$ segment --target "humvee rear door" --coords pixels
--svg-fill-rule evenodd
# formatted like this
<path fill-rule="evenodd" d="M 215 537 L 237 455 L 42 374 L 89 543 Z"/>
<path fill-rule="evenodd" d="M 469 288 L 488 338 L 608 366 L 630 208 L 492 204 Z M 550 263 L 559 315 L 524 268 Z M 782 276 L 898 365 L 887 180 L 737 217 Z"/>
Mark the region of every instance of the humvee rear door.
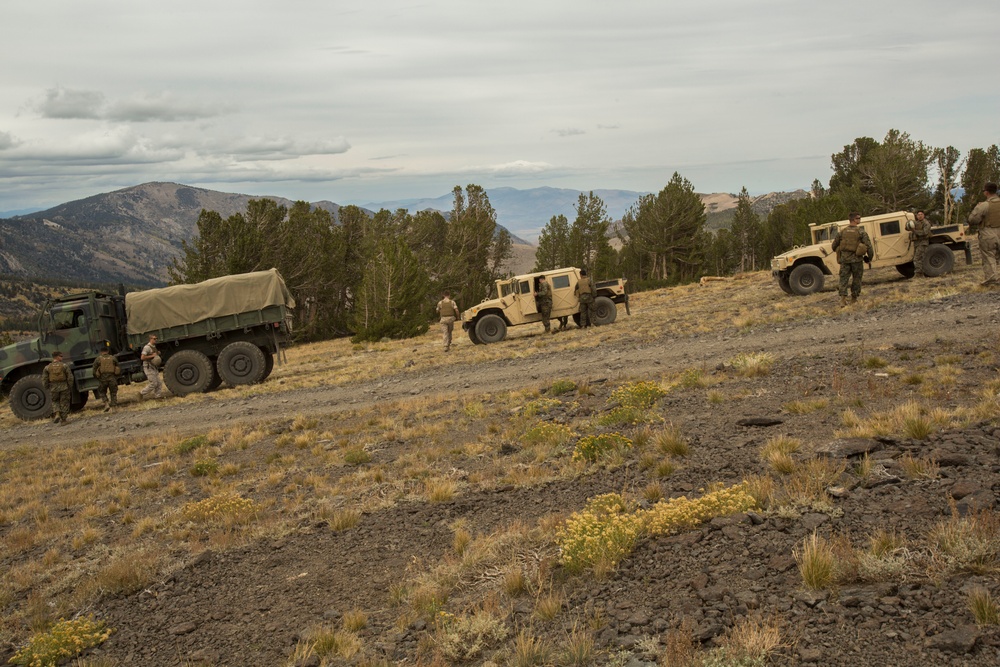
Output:
<path fill-rule="evenodd" d="M 875 246 L 874 260 L 884 259 L 894 264 L 899 263 L 900 258 L 906 255 L 909 249 L 908 247 L 910 243 L 909 234 L 905 229 L 905 219 L 893 219 L 879 222 L 874 234 L 872 229 L 868 230 Z"/>
<path fill-rule="evenodd" d="M 525 279 L 518 282 L 518 290 L 520 295 L 519 299 L 522 315 L 527 315 L 537 313 L 537 307 L 535 302 L 533 286 L 531 279 Z"/>
<path fill-rule="evenodd" d="M 577 303 L 573 293 L 570 273 L 560 275 L 550 276 L 550 280 L 553 296 L 553 303 L 552 314 L 562 311 L 563 315 L 567 312 L 574 313 L 577 309 Z"/>

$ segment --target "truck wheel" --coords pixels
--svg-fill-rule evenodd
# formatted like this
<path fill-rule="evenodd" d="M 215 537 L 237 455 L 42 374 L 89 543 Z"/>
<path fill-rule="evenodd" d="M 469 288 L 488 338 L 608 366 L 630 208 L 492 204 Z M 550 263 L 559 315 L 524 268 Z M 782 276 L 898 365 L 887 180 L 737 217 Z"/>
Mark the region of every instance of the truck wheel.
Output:
<path fill-rule="evenodd" d="M 213 369 L 212 379 L 205 391 L 208 392 L 213 391 L 219 387 L 222 383 L 222 376 L 215 370 L 217 363 L 217 357 L 208 357 Z"/>
<path fill-rule="evenodd" d="M 791 288 L 789 280 L 789 277 L 787 273 L 782 273 L 778 275 L 777 281 L 779 285 L 783 292 L 790 295 L 795 295 Z"/>
<path fill-rule="evenodd" d="M 76 400 L 71 399 L 70 408 L 71 412 L 78 412 L 84 409 L 88 401 L 89 395 L 88 391 L 80 394 Z"/>
<path fill-rule="evenodd" d="M 897 265 L 895 267 L 898 272 L 906 279 L 910 279 L 914 277 L 915 271 L 914 263 L 911 261 L 906 263 Z"/>
<path fill-rule="evenodd" d="M 593 320 L 592 324 L 597 325 L 602 325 L 611 324 L 616 321 L 617 313 L 616 305 L 610 298 L 603 296 L 599 296 L 594 300 Z"/>
<path fill-rule="evenodd" d="M 210 360 L 204 353 L 194 350 L 181 350 L 169 356 L 164 369 L 164 381 L 168 389 L 176 396 L 182 396 L 194 393 L 202 393 L 208 391 L 215 374 Z"/>
<path fill-rule="evenodd" d="M 469 337 L 473 344 L 478 345 L 483 343 L 477 338 L 474 325 L 467 330 Z"/>
<path fill-rule="evenodd" d="M 259 347 L 250 342 L 238 341 L 227 345 L 218 356 L 217 369 L 225 382 L 231 386 L 254 384 L 260 382 L 264 375 L 265 369 L 265 358 Z"/>
<path fill-rule="evenodd" d="M 493 343 L 501 341 L 506 337 L 506 325 L 503 319 L 497 315 L 493 314 L 488 314 L 481 317 L 476 323 L 474 327 L 476 336 L 482 343 Z"/>
<path fill-rule="evenodd" d="M 29 375 L 22 378 L 15 383 L 10 393 L 9 399 L 12 412 L 19 418 L 26 421 L 35 420 L 47 417 L 52 413 L 51 397 L 48 391 L 44 389 L 41 375 Z"/>
<path fill-rule="evenodd" d="M 936 243 L 928 246 L 924 259 L 923 273 L 927 276 L 932 277 L 936 277 L 950 272 L 953 268 L 955 259 L 952 250 L 943 244 Z"/>
<path fill-rule="evenodd" d="M 796 266 L 791 272 L 789 276 L 789 286 L 794 294 L 802 296 L 809 295 L 822 289 L 824 281 L 824 277 L 822 271 L 814 265 L 806 263 Z"/>
<path fill-rule="evenodd" d="M 263 382 L 270 375 L 273 370 L 275 363 L 274 356 L 267 350 L 263 348 L 260 348 L 265 360 L 265 370 L 260 382 Z"/>

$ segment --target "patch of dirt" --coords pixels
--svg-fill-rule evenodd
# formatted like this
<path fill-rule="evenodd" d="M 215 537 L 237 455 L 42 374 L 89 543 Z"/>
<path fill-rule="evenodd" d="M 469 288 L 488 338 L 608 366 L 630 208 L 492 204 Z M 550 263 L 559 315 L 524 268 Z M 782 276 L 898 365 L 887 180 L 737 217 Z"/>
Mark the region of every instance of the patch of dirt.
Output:
<path fill-rule="evenodd" d="M 118 665 L 284 665 L 310 626 L 335 625 L 346 611 L 359 608 L 369 615 L 361 640 L 388 664 L 426 664 L 433 625 L 419 618 L 404 625 L 392 591 L 453 551 L 453 524 L 461 519 L 479 535 L 580 509 L 590 497 L 611 491 L 639 495 L 648 484 L 659 481 L 667 497 L 697 495 L 710 482 L 734 483 L 767 472 L 758 452 L 767 439 L 779 434 L 798 439 L 811 451 L 829 445 L 842 424 L 840 405 L 856 397 L 865 414 L 879 414 L 920 396 L 920 389 L 863 362 L 869 354 L 932 378 L 943 354 L 960 373 L 933 395 L 942 408 L 973 404 L 973 393 L 997 377 L 997 294 L 977 292 L 867 310 L 831 308 L 827 317 L 637 341 L 616 342 L 613 331 L 569 331 L 586 345 L 587 337 L 601 336 L 601 345 L 473 365 L 415 367 L 369 382 L 178 405 L 168 400 L 150 410 L 103 415 L 91 409 L 65 427 L 23 423 L 6 429 L 3 446 L 61 444 L 163 433 L 198 434 L 210 427 L 288 418 L 289 413 L 319 417 L 324 427 L 335 431 L 341 413 L 413 399 L 477 398 L 495 392 L 546 386 L 561 378 L 587 379 L 596 395 L 558 397 L 572 409 L 599 415 L 616 383 L 627 378 L 656 378 L 691 367 L 720 384 L 673 390 L 657 404 L 656 413 L 687 436 L 691 453 L 662 481 L 633 461 L 611 470 L 596 468 L 575 479 L 463 492 L 445 503 L 403 501 L 363 516 L 357 527 L 335 532 L 323 521 L 301 525 L 290 534 L 225 551 L 207 551 L 136 595 L 103 599 L 96 611 L 116 632 L 94 654 Z M 859 546 L 878 528 L 895 531 L 916 543 L 952 513 L 994 507 L 1000 488 L 1000 426 L 986 420 L 963 429 L 934 432 L 921 441 L 891 435 L 864 443 L 879 471 L 875 478 L 845 482 L 824 509 L 786 514 L 756 512 L 718 519 L 690 533 L 646 539 L 608 577 L 555 575 L 567 602 L 555 621 L 538 621 L 530 595 L 511 601 L 508 627 L 529 628 L 556 645 L 589 618 L 596 640 L 597 664 L 647 665 L 656 663 L 668 633 L 687 623 L 702 646 L 711 647 L 741 618 L 755 616 L 779 622 L 784 644 L 771 658 L 777 665 L 996 665 L 1000 660 L 1000 633 L 996 626 L 976 627 L 966 602 L 969 588 L 980 585 L 1000 599 L 1000 578 L 995 571 L 953 574 L 941 580 L 917 570 L 901 578 L 815 592 L 804 589 L 794 556 L 808 535 L 846 535 Z M 771 352 L 779 361 L 769 375 L 734 379 L 727 364 L 740 352 Z M 942 468 L 935 479 L 909 480 L 899 463 L 905 456 L 937 458 Z M 800 399 L 829 401 L 831 409 L 795 415 L 782 407 Z M 399 441 L 376 454 L 387 460 L 407 455 L 406 444 Z M 767 427 L 738 424 L 755 417 L 777 422 Z M 850 469 L 859 455 L 832 454 Z M 486 655 L 477 662 L 505 661 L 509 654 Z M 712 388 L 721 393 L 719 402 L 705 399 Z"/>

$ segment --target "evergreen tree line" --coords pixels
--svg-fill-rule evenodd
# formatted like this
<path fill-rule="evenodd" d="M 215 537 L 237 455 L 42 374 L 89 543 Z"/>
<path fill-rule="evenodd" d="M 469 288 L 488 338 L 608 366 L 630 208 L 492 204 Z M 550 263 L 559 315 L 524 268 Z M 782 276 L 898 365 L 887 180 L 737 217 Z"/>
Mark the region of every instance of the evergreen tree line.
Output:
<path fill-rule="evenodd" d="M 436 211 L 422 211 L 412 215 L 402 208 L 393 212 L 383 209 L 373 215 L 356 206 L 342 206 L 335 222 L 331 213 L 299 200 L 288 209 L 268 199 L 250 200 L 246 211 L 223 219 L 218 212 L 202 210 L 197 223 L 198 235 L 190 244 L 185 243 L 181 255 L 169 269 L 172 284 L 191 283 L 225 275 L 277 268 L 297 301 L 300 337 L 314 339 L 353 334 L 356 341 L 408 337 L 425 332 L 436 315 L 434 308 L 443 291 L 449 291 L 464 308 L 486 298 L 512 252 L 510 233 L 496 224 L 496 215 L 483 188 L 471 184 L 464 189 L 455 186 L 453 209 L 447 217 Z"/>
<path fill-rule="evenodd" d="M 730 228 L 712 232 L 705 229 L 706 213 L 700 197 L 688 180 L 675 173 L 661 192 L 644 196 L 629 209 L 614 229 L 618 250 L 611 246 L 608 231 L 613 225 L 599 196 L 580 194 L 576 219 L 571 225 L 564 216 L 554 216 L 541 232 L 535 270 L 545 270 L 570 265 L 586 267 L 600 276 L 625 276 L 632 290 L 690 282 L 704 275 L 723 275 L 768 268 L 772 257 L 789 249 L 810 242 L 809 225 L 845 219 L 852 210 L 867 216 L 901 210 L 923 210 L 935 225 L 962 223 L 979 200 L 985 182 L 1000 180 L 1000 150 L 997 145 L 969 151 L 964 157 L 955 147 L 934 148 L 911 138 L 907 133 L 891 129 L 881 142 L 863 136 L 831 156 L 832 177 L 827 188 L 815 179 L 808 197 L 777 206 L 765 218 L 758 214 L 745 187 L 741 190 Z M 952 192 L 964 187 L 965 195 L 957 202 Z"/>

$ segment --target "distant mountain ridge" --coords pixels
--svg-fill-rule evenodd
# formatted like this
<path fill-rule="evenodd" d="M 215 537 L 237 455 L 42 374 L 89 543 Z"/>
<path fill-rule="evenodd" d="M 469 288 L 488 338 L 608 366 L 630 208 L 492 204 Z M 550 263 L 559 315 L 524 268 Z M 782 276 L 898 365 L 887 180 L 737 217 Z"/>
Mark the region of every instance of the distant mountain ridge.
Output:
<path fill-rule="evenodd" d="M 293 200 L 275 196 L 266 197 L 222 192 L 175 183 L 151 182 L 58 205 L 47 210 L 0 220 L 0 273 L 25 278 L 47 278 L 108 284 L 161 285 L 167 281 L 169 264 L 181 254 L 182 242 L 193 238 L 197 231 L 196 221 L 202 209 L 215 210 L 224 218 L 245 211 L 250 199 L 269 198 L 284 206 L 292 206 Z M 517 273 L 527 270 L 533 265 L 533 248 L 521 236 L 535 237 L 552 216 L 563 214 L 572 222 L 581 191 L 547 187 L 522 190 L 511 188 L 487 189 L 487 193 L 497 214 L 498 222 L 513 233 L 516 259 L 510 268 Z M 440 197 L 379 202 L 364 206 L 368 210 L 404 208 L 413 212 L 432 208 L 447 213 L 453 207 L 452 193 Z M 644 193 L 634 191 L 601 189 L 592 191 L 605 202 L 610 216 L 617 221 Z M 735 208 L 737 197 L 730 194 L 701 195 L 709 213 L 709 228 L 717 228 L 726 224 L 713 225 L 713 220 Z M 801 190 L 793 193 L 771 193 L 755 199 L 755 208 L 764 216 L 775 204 L 808 194 Z M 330 211 L 336 218 L 341 206 L 325 199 L 311 205 Z"/>

